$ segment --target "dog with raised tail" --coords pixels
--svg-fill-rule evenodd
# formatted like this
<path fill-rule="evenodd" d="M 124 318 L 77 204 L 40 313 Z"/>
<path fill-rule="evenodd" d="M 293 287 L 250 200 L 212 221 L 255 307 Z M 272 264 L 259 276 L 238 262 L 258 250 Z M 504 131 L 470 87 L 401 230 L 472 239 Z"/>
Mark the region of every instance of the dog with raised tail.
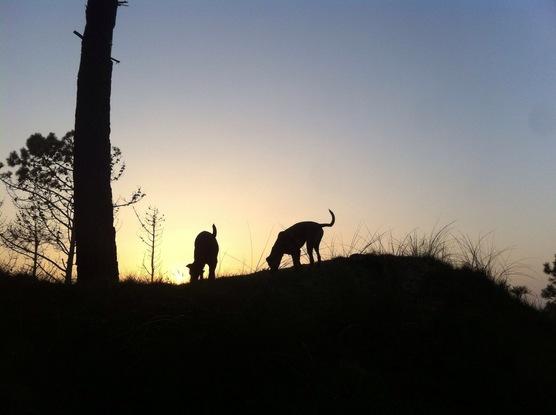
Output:
<path fill-rule="evenodd" d="M 216 238 L 217 232 L 216 226 L 213 223 L 212 228 L 212 234 L 206 231 L 203 231 L 197 235 L 194 244 L 194 262 L 188 265 L 190 276 L 190 282 L 193 282 L 203 278 L 204 266 L 208 264 L 209 270 L 208 280 L 215 280 L 215 273 L 219 248 Z"/>
<path fill-rule="evenodd" d="M 286 254 L 291 255 L 293 261 L 294 267 L 301 267 L 300 259 L 301 249 L 304 244 L 306 244 L 307 251 L 311 265 L 314 263 L 313 250 L 316 252 L 318 264 L 321 262 L 321 256 L 319 250 L 319 246 L 324 233 L 323 228 L 333 226 L 335 222 L 335 214 L 329 209 L 332 218 L 330 223 L 326 224 L 320 224 L 316 222 L 309 221 L 299 222 L 279 233 L 276 241 L 269 256 L 265 259 L 273 272 L 278 269 L 280 265 L 282 257 Z"/>

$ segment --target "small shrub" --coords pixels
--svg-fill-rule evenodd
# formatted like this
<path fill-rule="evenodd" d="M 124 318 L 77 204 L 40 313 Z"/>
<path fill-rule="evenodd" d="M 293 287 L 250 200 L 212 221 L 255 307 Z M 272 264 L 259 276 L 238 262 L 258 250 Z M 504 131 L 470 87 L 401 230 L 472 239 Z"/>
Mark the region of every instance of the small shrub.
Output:
<path fill-rule="evenodd" d="M 549 275 L 548 281 L 549 281 L 548 285 L 541 291 L 541 296 L 549 301 L 552 305 L 556 304 L 556 255 L 551 267 L 550 263 L 544 263 L 544 273 Z"/>
<path fill-rule="evenodd" d="M 528 287 L 521 285 L 517 285 L 519 286 L 512 286 L 510 289 L 510 293 L 514 295 L 519 299 L 523 299 L 526 295 L 530 294 L 531 292 Z"/>

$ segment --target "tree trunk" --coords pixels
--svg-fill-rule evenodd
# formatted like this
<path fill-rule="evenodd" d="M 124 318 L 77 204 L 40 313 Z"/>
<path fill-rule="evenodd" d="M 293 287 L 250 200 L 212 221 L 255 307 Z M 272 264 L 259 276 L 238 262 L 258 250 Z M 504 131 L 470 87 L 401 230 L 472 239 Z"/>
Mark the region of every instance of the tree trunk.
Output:
<path fill-rule="evenodd" d="M 110 102 L 112 67 L 111 54 L 113 30 L 115 25 L 118 4 L 117 0 L 88 0 L 86 11 L 86 27 L 83 35 L 80 66 L 78 75 L 74 148 L 74 165 L 75 229 L 78 282 L 109 283 L 118 281 L 118 270 L 110 177 Z"/>
<path fill-rule="evenodd" d="M 156 217 L 153 218 L 152 227 L 152 234 L 151 255 L 151 283 L 155 282 L 154 281 L 155 267 L 155 252 L 156 232 Z"/>
<path fill-rule="evenodd" d="M 72 229 L 71 231 L 70 242 L 65 273 L 65 284 L 70 285 L 71 285 L 72 281 L 73 266 L 74 262 L 75 246 L 75 233 Z"/>
<path fill-rule="evenodd" d="M 39 246 L 40 242 L 37 235 L 37 227 L 36 220 L 34 226 L 35 234 L 34 232 L 33 251 L 33 257 L 32 274 L 32 278 L 35 279 L 37 278 L 38 265 L 39 259 L 38 254 Z"/>

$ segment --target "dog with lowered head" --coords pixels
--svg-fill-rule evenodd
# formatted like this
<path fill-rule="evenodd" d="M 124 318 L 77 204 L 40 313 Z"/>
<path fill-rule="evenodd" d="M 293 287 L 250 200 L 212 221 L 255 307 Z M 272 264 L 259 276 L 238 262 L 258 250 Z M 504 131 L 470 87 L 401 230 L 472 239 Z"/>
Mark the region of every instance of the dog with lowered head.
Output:
<path fill-rule="evenodd" d="M 219 247 L 216 238 L 217 230 L 214 224 L 212 226 L 212 234 L 206 231 L 199 233 L 195 240 L 194 247 L 194 262 L 188 265 L 190 276 L 190 281 L 193 282 L 203 278 L 204 266 L 208 264 L 209 270 L 208 280 L 215 280 L 215 271 L 217 263 L 217 256 L 219 251 Z"/>
<path fill-rule="evenodd" d="M 301 247 L 306 244 L 307 251 L 311 265 L 314 264 L 313 249 L 317 256 L 317 260 L 320 264 L 321 260 L 319 249 L 320 242 L 323 236 L 323 227 L 330 227 L 334 225 L 335 221 L 335 214 L 329 209 L 332 219 L 329 224 L 321 224 L 311 221 L 299 222 L 279 233 L 276 241 L 269 256 L 265 259 L 272 271 L 278 270 L 282 257 L 286 254 L 291 255 L 293 261 L 294 267 L 301 267 L 300 261 Z"/>

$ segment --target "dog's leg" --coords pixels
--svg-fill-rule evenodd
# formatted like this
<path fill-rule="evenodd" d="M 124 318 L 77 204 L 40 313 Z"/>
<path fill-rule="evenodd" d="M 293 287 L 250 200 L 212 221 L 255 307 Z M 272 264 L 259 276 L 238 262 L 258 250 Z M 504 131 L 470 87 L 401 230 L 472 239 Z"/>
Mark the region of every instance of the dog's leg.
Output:
<path fill-rule="evenodd" d="M 313 264 L 314 264 L 313 250 L 314 248 L 313 244 L 309 241 L 307 241 L 307 251 L 309 258 L 311 266 Z"/>
<path fill-rule="evenodd" d="M 299 250 L 296 252 L 291 254 L 293 262 L 295 268 L 297 268 L 301 267 L 300 256 L 300 252 Z"/>
<path fill-rule="evenodd" d="M 314 248 L 317 255 L 317 260 L 319 264 L 321 263 L 320 246 L 323 236 L 324 233 L 321 228 L 319 233 L 316 236 L 314 243 Z"/>
<path fill-rule="evenodd" d="M 216 262 L 215 262 L 211 264 L 208 264 L 209 268 L 209 271 L 208 280 L 215 280 L 215 276 Z"/>
<path fill-rule="evenodd" d="M 314 248 L 317 256 L 317 259 L 318 263 L 321 263 L 321 257 L 319 249 L 320 241 L 318 241 Z"/>

